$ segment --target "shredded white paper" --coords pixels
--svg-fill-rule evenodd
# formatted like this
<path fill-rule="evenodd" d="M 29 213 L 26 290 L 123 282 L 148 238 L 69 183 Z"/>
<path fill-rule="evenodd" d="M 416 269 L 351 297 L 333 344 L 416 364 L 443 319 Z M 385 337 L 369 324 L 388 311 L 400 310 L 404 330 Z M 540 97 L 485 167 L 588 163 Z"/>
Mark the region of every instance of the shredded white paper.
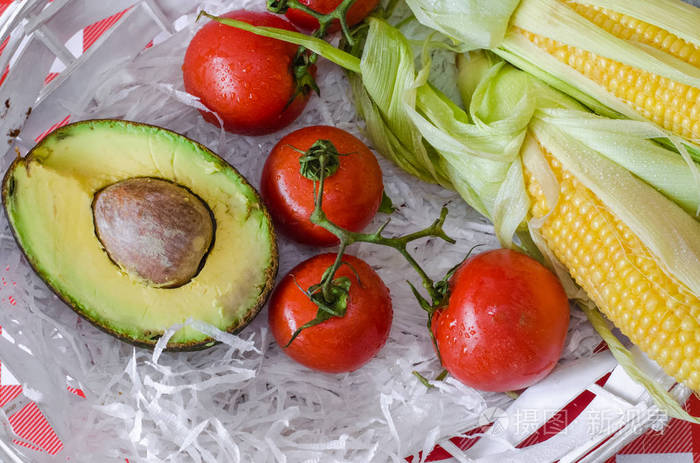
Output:
<path fill-rule="evenodd" d="M 266 309 L 236 337 L 195 321 L 185 321 L 222 342 L 208 350 L 186 353 L 162 352 L 170 330 L 153 351 L 129 346 L 94 328 L 57 299 L 32 271 L 18 250 L 3 215 L 0 242 L 0 272 L 2 276 L 0 325 L 15 341 L 0 336 L 0 358 L 32 394 L 65 445 L 57 457 L 15 447 L 31 461 L 113 462 L 135 461 L 158 462 L 190 461 L 195 462 L 399 462 L 422 451 L 423 460 L 438 441 L 476 427 L 480 413 L 489 407 L 502 407 L 511 400 L 504 394 L 478 392 L 449 378 L 429 390 L 411 373 L 415 370 L 431 379 L 441 372 L 425 327 L 426 317 L 409 291 L 406 279 L 419 282 L 411 267 L 392 249 L 363 244 L 351 246 L 349 252 L 369 262 L 391 290 L 394 314 L 390 338 L 377 357 L 356 372 L 334 375 L 311 371 L 289 359 L 268 333 Z M 140 54 L 135 60 L 105 70 L 98 86 L 84 90 L 95 96 L 91 105 L 83 114 L 74 114 L 72 120 L 106 117 L 123 118 L 158 125 L 184 134 L 208 146 L 235 166 L 257 188 L 266 154 L 284 134 L 304 126 L 322 124 L 338 126 L 364 139 L 363 125 L 355 113 L 344 72 L 321 59 L 317 74 L 322 97 L 312 97 L 304 113 L 294 124 L 276 134 L 260 137 L 235 136 L 203 121 L 196 109 L 201 103 L 184 91 L 180 69 L 187 44 L 197 27 L 192 14 L 181 22 L 189 26 Z M 438 216 L 442 205 L 449 204 L 446 232 L 458 241 L 454 246 L 434 238 L 412 244 L 412 253 L 435 279 L 461 260 L 475 243 L 497 248 L 492 227 L 453 192 L 414 180 L 380 157 L 386 191 L 398 208 L 385 232 L 396 235 L 427 226 Z M 574 310 L 564 357 L 568 359 L 589 355 L 599 340 L 580 312 Z M 280 236 L 280 277 L 301 261 L 323 250 L 297 245 Z M 205 1 L 203 7 L 216 13 L 249 6 L 260 9 L 259 1 Z M 86 399 L 67 391 L 66 385 L 83 389 Z M 368 228 L 376 228 L 385 218 L 380 214 Z M 10 435 L 6 416 L 2 416 L 4 434 Z"/>

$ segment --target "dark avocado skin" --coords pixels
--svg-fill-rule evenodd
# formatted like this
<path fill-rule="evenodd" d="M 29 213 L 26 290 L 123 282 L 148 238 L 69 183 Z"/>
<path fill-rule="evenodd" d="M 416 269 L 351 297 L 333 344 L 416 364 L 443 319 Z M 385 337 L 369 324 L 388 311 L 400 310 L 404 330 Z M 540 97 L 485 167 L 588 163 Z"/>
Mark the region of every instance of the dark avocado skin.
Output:
<path fill-rule="evenodd" d="M 60 292 L 52 285 L 35 260 L 25 252 L 20 243 L 14 227 L 10 225 L 13 236 L 22 253 L 36 274 L 40 277 L 56 296 L 83 318 L 102 331 L 132 345 L 150 349 L 154 348 L 160 336 L 154 336 L 152 341 L 135 340 L 111 329 L 111 327 L 85 316 L 80 305 L 69 296 Z M 271 263 L 265 271 L 266 278 L 255 305 L 249 309 L 245 317 L 236 325 L 229 327 L 226 331 L 231 334 L 236 334 L 244 328 L 254 319 L 264 306 L 274 286 L 278 268 L 279 259 L 276 235 L 273 227 L 270 225 Z M 225 165 L 232 170 L 241 178 L 243 183 L 253 191 L 256 199 L 268 223 L 272 223 L 269 213 L 257 191 L 232 165 L 203 145 L 178 133 L 153 125 L 136 122 L 114 119 L 92 119 L 69 124 L 56 130 L 50 135 L 61 137 L 61 133 L 73 127 L 93 123 L 111 123 L 115 125 L 129 125 L 150 127 L 170 133 L 188 140 L 221 161 Z M 24 158 L 19 157 L 14 160 L 5 173 L 2 183 L 2 203 L 8 223 L 12 223 L 7 206 L 12 193 L 12 173 L 17 166 L 30 160 L 33 152 L 44 144 L 43 140 L 30 150 Z M 205 349 L 219 343 L 211 337 L 199 342 L 168 344 L 165 351 L 195 351 Z"/>

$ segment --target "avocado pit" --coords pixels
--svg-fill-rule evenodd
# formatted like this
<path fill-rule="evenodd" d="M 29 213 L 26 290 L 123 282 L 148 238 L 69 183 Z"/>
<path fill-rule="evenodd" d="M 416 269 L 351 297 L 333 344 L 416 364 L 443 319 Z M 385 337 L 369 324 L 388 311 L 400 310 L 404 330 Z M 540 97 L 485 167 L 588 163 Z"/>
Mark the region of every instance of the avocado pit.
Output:
<path fill-rule="evenodd" d="M 96 235 L 112 261 L 129 274 L 134 276 L 149 286 L 164 288 L 179 287 L 189 282 L 201 269 L 214 237 L 214 224 L 210 210 L 202 200 L 187 189 L 172 182 L 156 178 L 138 177 L 120 181 L 104 188 L 95 195 L 92 205 Z"/>

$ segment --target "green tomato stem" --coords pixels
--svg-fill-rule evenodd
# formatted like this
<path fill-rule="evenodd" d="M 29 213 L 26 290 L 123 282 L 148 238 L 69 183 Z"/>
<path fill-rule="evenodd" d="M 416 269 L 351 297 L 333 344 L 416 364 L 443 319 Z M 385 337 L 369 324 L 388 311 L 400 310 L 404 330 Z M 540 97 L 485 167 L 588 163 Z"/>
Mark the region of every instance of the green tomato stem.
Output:
<path fill-rule="evenodd" d="M 339 157 L 353 153 L 343 154 L 338 153 L 334 145 L 328 140 L 319 139 L 306 151 L 300 150 L 293 146 L 289 145 L 292 149 L 304 155 L 299 158 L 300 166 L 300 172 L 303 177 L 313 181 L 319 181 L 321 178 L 321 168 L 319 155 L 323 154 L 326 156 L 325 165 L 323 169 L 323 174 L 325 178 L 332 176 L 338 169 L 340 165 Z"/>
<path fill-rule="evenodd" d="M 344 0 L 331 12 L 326 14 L 320 13 L 297 0 L 267 0 L 267 9 L 274 13 L 283 14 L 290 8 L 296 9 L 314 17 L 319 22 L 319 28 L 313 33 L 314 37 L 320 38 L 324 37 L 328 29 L 334 20 L 338 20 L 345 40 L 351 45 L 355 43 L 348 26 L 346 17 L 349 10 L 356 0 Z M 306 47 L 300 45 L 292 62 L 292 68 L 297 87 L 287 105 L 288 107 L 299 94 L 306 95 L 312 90 L 320 95 L 320 90 L 311 72 L 311 68 L 316 62 L 319 55 L 309 52 Z"/>
<path fill-rule="evenodd" d="M 319 23 L 319 28 L 312 34 L 316 37 L 323 37 L 334 20 L 338 20 L 343 34 L 348 43 L 353 44 L 354 42 L 348 26 L 346 17 L 349 10 L 356 0 L 343 0 L 331 13 L 321 13 L 311 8 L 297 0 L 267 0 L 267 9 L 274 13 L 283 14 L 290 8 L 299 10 L 315 18 Z"/>
<path fill-rule="evenodd" d="M 321 175 L 319 181 L 314 184 L 315 196 L 314 209 L 310 217 L 311 223 L 322 227 L 336 236 L 340 241 L 340 247 L 334 264 L 321 283 L 324 295 L 331 294 L 330 288 L 336 272 L 342 262 L 342 255 L 348 245 L 358 242 L 363 242 L 386 246 L 394 248 L 405 258 L 418 274 L 432 301 L 429 305 L 431 314 L 444 300 L 444 295 L 439 290 L 437 286 L 409 252 L 407 248 L 409 243 L 425 237 L 436 237 L 454 245 L 455 241 L 445 233 L 443 226 L 448 213 L 447 207 L 443 207 L 439 218 L 434 221 L 430 226 L 422 230 L 402 236 L 390 238 L 383 235 L 383 231 L 389 223 L 390 219 L 383 224 L 373 233 L 360 233 L 347 230 L 330 221 L 323 210 L 323 194 L 325 178 L 325 167 L 330 157 L 336 156 L 331 149 L 327 152 L 317 152 Z M 333 301 L 326 300 L 329 304 Z"/>

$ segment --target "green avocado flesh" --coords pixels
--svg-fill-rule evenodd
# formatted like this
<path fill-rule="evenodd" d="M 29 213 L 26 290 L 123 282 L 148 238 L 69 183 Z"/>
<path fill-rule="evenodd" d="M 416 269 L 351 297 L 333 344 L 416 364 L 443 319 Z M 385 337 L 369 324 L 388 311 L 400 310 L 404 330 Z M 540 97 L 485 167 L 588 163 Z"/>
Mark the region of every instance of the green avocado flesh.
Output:
<path fill-rule="evenodd" d="M 269 217 L 256 192 L 236 170 L 209 150 L 185 137 L 157 127 L 117 120 L 94 120 L 72 124 L 56 130 L 37 145 L 26 157 L 17 159 L 7 172 L 3 185 L 3 203 L 17 241 L 35 270 L 60 297 L 81 315 L 102 329 L 124 340 L 138 345 L 153 346 L 166 329 L 190 318 L 208 323 L 228 332 L 239 331 L 258 313 L 272 288 L 277 268 L 277 252 L 274 233 Z M 155 287 L 128 273 L 112 261 L 96 234 L 92 206 L 95 193 L 117 182 L 134 177 L 149 177 L 168 180 L 188 189 L 205 203 L 213 215 L 215 238 L 199 272 L 184 285 L 173 288 Z M 202 348 L 213 344 L 213 339 L 186 325 L 175 333 L 168 343 L 168 349 L 179 350 Z"/>

